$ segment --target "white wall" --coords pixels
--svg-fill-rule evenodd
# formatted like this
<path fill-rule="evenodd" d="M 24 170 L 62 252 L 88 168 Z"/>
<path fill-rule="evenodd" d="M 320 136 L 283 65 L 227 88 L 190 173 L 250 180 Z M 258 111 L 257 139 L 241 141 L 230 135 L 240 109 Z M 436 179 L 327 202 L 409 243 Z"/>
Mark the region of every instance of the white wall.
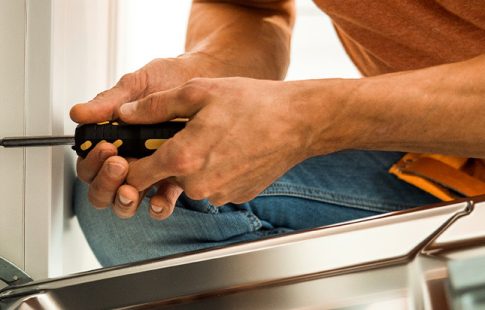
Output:
<path fill-rule="evenodd" d="M 64 134 L 73 134 L 76 124 L 69 119 L 69 111 L 72 105 L 79 102 L 85 102 L 109 87 L 114 83 L 114 66 L 115 62 L 114 51 L 116 12 L 116 0 L 101 1 L 97 0 L 54 0 L 52 26 L 52 88 L 52 101 L 54 105 L 55 117 L 54 123 L 63 125 Z M 58 184 L 52 188 L 60 189 L 57 193 L 53 192 L 53 196 L 56 200 L 53 205 L 62 206 L 58 211 L 58 217 L 53 225 L 52 238 L 57 242 L 50 247 L 58 252 L 51 254 L 49 276 L 68 274 L 100 267 L 88 246 L 77 221 L 71 210 L 71 189 L 75 173 L 74 171 L 75 153 L 67 148 L 57 156 L 58 167 L 63 167 L 63 171 L 57 169 L 53 178 Z"/>
<path fill-rule="evenodd" d="M 118 31 L 117 48 L 117 72 L 118 78 L 125 73 L 136 70 L 155 58 L 174 57 L 183 53 L 184 49 L 185 36 L 191 1 L 189 0 L 166 1 L 152 0 L 119 0 L 118 5 L 118 10 L 119 14 L 117 26 Z"/>
<path fill-rule="evenodd" d="M 5 1 L 1 0 L 0 5 L 0 106 L 2 113 L 0 113 L 0 137 L 5 136 L 24 135 L 24 119 L 25 83 L 24 76 L 25 66 L 24 59 L 25 41 L 24 37 L 25 31 L 25 1 Z M 20 149 L 6 149 L 0 148 L 0 197 L 2 197 L 0 204 L 0 255 L 16 263 L 21 267 L 25 267 L 24 254 L 24 170 L 24 151 Z"/>
<path fill-rule="evenodd" d="M 28 135 L 52 135 L 72 134 L 76 125 L 68 119 L 68 111 L 74 103 L 87 100 L 112 84 L 112 29 L 113 13 L 115 1 L 81 0 L 0 0 L 0 105 L 2 109 L 0 116 L 0 137 Z M 70 194 L 74 176 L 73 152 L 67 147 L 55 148 L 0 149 L 0 194 L 2 198 L 0 205 L 0 254 L 22 268 L 35 279 L 39 279 L 94 268 L 99 266 L 88 247 L 76 221 L 72 216 Z"/>
<path fill-rule="evenodd" d="M 1 24 L 0 31 L 1 37 L 0 58 L 2 62 L 0 77 L 0 92 L 3 96 L 0 129 L 1 136 L 32 134 L 40 135 L 53 133 L 51 106 L 50 51 L 50 22 L 51 4 L 50 0 L 38 1 L 23 1 L 5 0 L 0 3 Z M 50 236 L 52 184 L 52 154 L 50 149 L 2 149 L 0 150 L 1 166 L 0 176 L 2 196 L 5 201 L 2 208 L 0 255 L 10 260 L 34 276 L 43 277 L 47 275 L 48 257 L 51 241 Z"/>
<path fill-rule="evenodd" d="M 119 0 L 120 16 L 118 22 L 119 31 L 117 76 L 137 69 L 153 59 L 161 57 L 173 57 L 183 53 L 187 21 L 191 0 L 170 1 L 148 0 Z M 288 80 L 335 77 L 359 77 L 358 72 L 348 58 L 339 42 L 329 18 L 325 15 L 310 1 L 300 1 L 296 2 L 298 15 L 293 37 L 292 48 L 292 62 L 287 76 Z"/>
<path fill-rule="evenodd" d="M 312 1 L 306 0 L 299 0 L 297 3 L 297 18 L 293 35 L 292 46 L 292 54 L 291 63 L 286 80 L 314 79 L 321 78 L 355 78 L 361 76 L 346 54 L 336 34 L 330 19 L 314 5 Z"/>

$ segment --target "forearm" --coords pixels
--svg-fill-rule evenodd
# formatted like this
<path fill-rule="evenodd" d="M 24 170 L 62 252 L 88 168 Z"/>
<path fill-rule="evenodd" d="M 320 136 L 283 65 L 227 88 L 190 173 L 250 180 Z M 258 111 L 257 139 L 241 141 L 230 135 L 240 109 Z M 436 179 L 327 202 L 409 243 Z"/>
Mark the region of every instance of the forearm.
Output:
<path fill-rule="evenodd" d="M 216 77 L 227 76 L 244 76 L 263 79 L 283 79 L 286 73 L 289 62 L 291 30 L 294 18 L 294 4 L 292 0 L 270 1 L 210 1 L 194 0 L 192 7 L 186 42 L 186 53 L 183 57 L 199 56 L 205 59 L 200 68 L 204 75 Z"/>
<path fill-rule="evenodd" d="M 321 81 L 319 91 L 308 91 L 312 98 L 318 98 L 318 92 L 323 97 L 324 92 L 331 94 L 340 105 L 330 110 L 331 120 L 317 110 L 324 111 L 328 102 L 320 102 L 312 105 L 313 114 L 320 115 L 313 120 L 320 123 L 313 129 L 314 133 L 312 155 L 328 152 L 328 144 L 335 146 L 335 150 L 342 149 L 360 149 L 440 153 L 471 157 L 485 158 L 485 55 L 464 62 L 449 64 L 418 70 L 385 75 L 357 80 L 345 80 Z"/>

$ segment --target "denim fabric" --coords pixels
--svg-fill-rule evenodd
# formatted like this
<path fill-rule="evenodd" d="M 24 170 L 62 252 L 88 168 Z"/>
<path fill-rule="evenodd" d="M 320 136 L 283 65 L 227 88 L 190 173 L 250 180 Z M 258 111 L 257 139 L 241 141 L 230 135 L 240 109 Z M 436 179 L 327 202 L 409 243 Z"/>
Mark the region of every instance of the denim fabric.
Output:
<path fill-rule="evenodd" d="M 98 210 L 91 207 L 87 199 L 87 186 L 78 180 L 75 185 L 74 205 L 76 213 L 87 240 L 102 266 L 109 266 L 233 243 L 240 241 L 254 240 L 268 235 L 272 235 L 337 223 L 436 202 L 437 199 L 414 187 L 400 181 L 386 170 L 404 154 L 394 152 L 345 151 L 325 156 L 312 158 L 295 167 L 268 188 L 254 200 L 240 205 L 230 204 L 217 208 L 204 201 L 194 201 L 182 195 L 172 216 L 164 221 L 157 221 L 150 218 L 148 214 L 149 201 L 145 199 L 135 217 L 125 220 L 117 218 L 110 209 Z"/>

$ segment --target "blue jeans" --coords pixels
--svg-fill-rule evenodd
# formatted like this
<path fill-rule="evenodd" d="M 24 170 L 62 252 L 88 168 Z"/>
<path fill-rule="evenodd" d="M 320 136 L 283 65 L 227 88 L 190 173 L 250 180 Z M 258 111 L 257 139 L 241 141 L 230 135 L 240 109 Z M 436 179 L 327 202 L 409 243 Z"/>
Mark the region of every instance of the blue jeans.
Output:
<path fill-rule="evenodd" d="M 233 243 L 241 241 L 254 240 L 265 236 L 322 226 L 437 202 L 437 199 L 420 190 L 397 179 L 386 171 L 404 154 L 395 152 L 346 151 L 309 159 L 292 169 L 263 192 L 260 196 L 245 204 L 230 204 L 217 208 L 204 201 L 194 201 L 182 195 L 172 216 L 164 221 L 157 221 L 150 218 L 148 212 L 149 202 L 145 199 L 134 217 L 126 220 L 117 218 L 110 209 L 98 210 L 91 207 L 87 199 L 87 186 L 78 180 L 75 185 L 74 205 L 75 211 L 88 242 L 100 263 L 104 266 L 109 266 Z"/>

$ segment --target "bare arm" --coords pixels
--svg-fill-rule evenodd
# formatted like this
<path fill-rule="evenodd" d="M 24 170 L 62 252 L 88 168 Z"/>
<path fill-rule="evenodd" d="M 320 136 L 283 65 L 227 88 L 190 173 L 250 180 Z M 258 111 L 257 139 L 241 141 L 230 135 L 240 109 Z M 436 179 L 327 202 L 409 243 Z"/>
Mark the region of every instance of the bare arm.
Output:
<path fill-rule="evenodd" d="M 320 127 L 315 129 L 313 154 L 327 153 L 330 140 L 338 148 L 356 148 L 378 150 L 390 150 L 420 152 L 430 152 L 480 158 L 485 158 L 485 54 L 463 62 L 443 65 L 417 70 L 385 75 L 357 80 L 336 80 L 331 83 L 341 84 L 330 92 L 343 99 L 340 104 L 328 111 L 326 103 L 322 102 L 313 106 L 312 111 L 320 115 L 319 123 Z M 307 94 L 318 101 L 318 94 L 328 93 L 328 81 L 309 82 L 309 90 L 318 83 L 323 87 L 314 94 L 310 90 Z M 329 120 L 317 110 L 330 112 L 334 120 L 330 125 L 321 127 L 321 124 Z"/>
<path fill-rule="evenodd" d="M 203 72 L 210 72 L 209 76 L 244 76 L 265 79 L 283 79 L 286 73 L 289 62 L 291 32 L 295 16 L 294 1 L 290 0 L 217 1 L 194 0 L 192 7 L 187 36 L 186 45 L 187 56 L 198 55 L 209 58 L 201 65 L 210 66 Z"/>

